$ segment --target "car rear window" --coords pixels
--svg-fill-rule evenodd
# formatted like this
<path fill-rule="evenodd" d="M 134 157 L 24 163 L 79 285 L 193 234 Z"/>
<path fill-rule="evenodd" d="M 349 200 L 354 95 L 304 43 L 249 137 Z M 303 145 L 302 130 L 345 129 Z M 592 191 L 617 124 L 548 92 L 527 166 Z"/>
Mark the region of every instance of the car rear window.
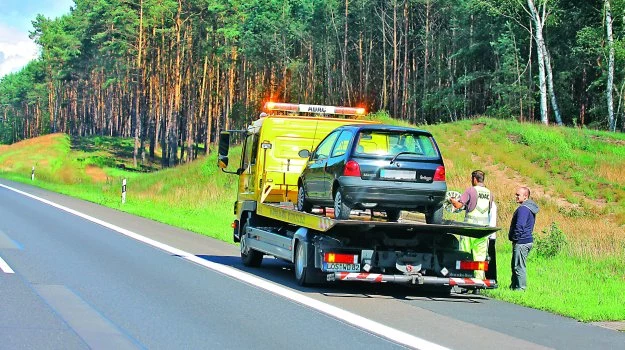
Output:
<path fill-rule="evenodd" d="M 416 132 L 406 131 L 390 131 L 368 130 L 364 130 L 359 133 L 356 144 L 355 155 L 384 156 L 393 156 L 401 152 L 411 152 L 413 157 L 422 158 L 439 158 L 439 152 L 433 139 L 430 135 Z"/>

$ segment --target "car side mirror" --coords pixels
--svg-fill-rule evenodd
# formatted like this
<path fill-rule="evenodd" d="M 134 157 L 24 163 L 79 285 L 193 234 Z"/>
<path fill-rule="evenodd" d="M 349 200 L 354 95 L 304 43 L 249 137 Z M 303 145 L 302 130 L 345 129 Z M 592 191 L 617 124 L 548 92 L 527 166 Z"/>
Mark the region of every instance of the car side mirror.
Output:
<path fill-rule="evenodd" d="M 310 155 L 310 151 L 307 150 L 307 149 L 303 149 L 298 152 L 298 156 L 302 158 L 308 158 Z"/>

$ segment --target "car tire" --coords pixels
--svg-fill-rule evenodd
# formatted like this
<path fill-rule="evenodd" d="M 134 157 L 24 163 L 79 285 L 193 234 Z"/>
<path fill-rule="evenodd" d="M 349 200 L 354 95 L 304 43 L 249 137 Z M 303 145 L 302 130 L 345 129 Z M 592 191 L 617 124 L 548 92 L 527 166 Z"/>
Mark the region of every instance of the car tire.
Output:
<path fill-rule="evenodd" d="M 351 210 L 351 208 L 345 204 L 341 190 L 337 190 L 334 196 L 334 211 L 335 219 L 341 220 L 345 220 L 349 219 Z"/>
<path fill-rule="evenodd" d="M 444 212 L 443 206 L 438 206 L 440 207 L 434 207 L 432 208 L 427 212 L 425 214 L 426 223 L 431 224 L 441 224 L 443 221 L 443 210 Z"/>
<path fill-rule="evenodd" d="M 390 209 L 385 211 L 386 213 L 387 221 L 390 222 L 397 222 L 400 217 L 401 211 L 402 210 L 396 209 Z"/>
<path fill-rule="evenodd" d="M 246 231 L 247 223 L 244 223 L 241 228 L 240 239 L 240 250 L 241 260 L 244 266 L 251 267 L 258 267 L 261 265 L 264 254 L 251 248 L 246 244 L 249 239 L 248 235 Z"/>
<path fill-rule="evenodd" d="M 297 210 L 300 211 L 310 213 L 312 210 L 312 204 L 307 200 L 306 195 L 304 188 L 300 185 L 298 188 L 298 193 L 296 207 L 297 205 Z"/>

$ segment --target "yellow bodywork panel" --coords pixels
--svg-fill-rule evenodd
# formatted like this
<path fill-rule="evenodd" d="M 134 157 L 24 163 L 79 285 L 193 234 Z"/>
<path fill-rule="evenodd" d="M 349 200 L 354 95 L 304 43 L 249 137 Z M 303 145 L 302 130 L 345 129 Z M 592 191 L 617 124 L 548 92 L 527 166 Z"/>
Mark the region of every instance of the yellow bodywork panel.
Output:
<path fill-rule="evenodd" d="M 332 131 L 338 127 L 347 124 L 374 124 L 378 122 L 353 119 L 295 116 L 268 116 L 253 123 L 248 130 L 256 134 L 258 145 L 255 161 L 240 178 L 247 183 L 239 185 L 239 198 L 250 199 L 252 193 L 258 202 L 278 203 L 283 202 L 297 202 L 297 181 L 307 162 L 307 158 L 300 158 L 298 152 L 304 149 L 312 152 L 319 142 Z"/>
<path fill-rule="evenodd" d="M 257 214 L 262 216 L 267 217 L 299 226 L 308 228 L 323 232 L 327 231 L 335 225 L 337 221 L 328 217 L 302 212 L 300 212 L 291 208 L 283 208 L 276 204 L 271 204 L 259 203 L 257 207 Z"/>

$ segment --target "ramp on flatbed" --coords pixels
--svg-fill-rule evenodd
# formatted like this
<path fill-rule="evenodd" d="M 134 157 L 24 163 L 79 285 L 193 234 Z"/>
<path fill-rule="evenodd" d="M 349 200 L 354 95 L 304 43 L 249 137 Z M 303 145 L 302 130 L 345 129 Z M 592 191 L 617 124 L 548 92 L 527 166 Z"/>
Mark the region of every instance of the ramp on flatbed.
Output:
<path fill-rule="evenodd" d="M 292 203 L 259 203 L 257 209 L 257 214 L 266 217 L 322 232 L 326 232 L 330 234 L 332 230 L 341 228 L 362 231 L 364 232 L 372 230 L 406 231 L 408 232 L 430 234 L 455 234 L 470 237 L 479 238 L 487 236 L 495 232 L 501 229 L 496 227 L 483 226 L 448 220 L 445 220 L 443 224 L 428 224 L 423 222 L 410 220 L 403 220 L 400 222 L 387 222 L 375 217 L 365 216 L 360 217 L 354 216 L 349 220 L 337 220 L 331 217 L 327 216 L 301 212 L 294 209 Z"/>

